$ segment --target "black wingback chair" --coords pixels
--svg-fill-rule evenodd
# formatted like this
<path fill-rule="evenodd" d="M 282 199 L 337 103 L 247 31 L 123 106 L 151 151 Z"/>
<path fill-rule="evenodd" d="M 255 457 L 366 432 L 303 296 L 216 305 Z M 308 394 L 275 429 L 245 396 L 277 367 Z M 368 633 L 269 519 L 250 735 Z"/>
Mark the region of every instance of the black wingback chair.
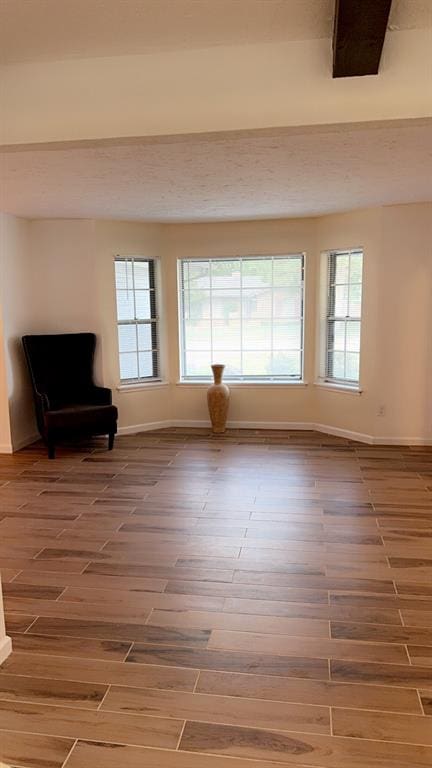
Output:
<path fill-rule="evenodd" d="M 32 382 L 38 428 L 41 435 L 48 447 L 48 458 L 55 458 L 55 446 L 59 441 L 107 434 L 109 438 L 109 451 L 113 448 L 115 435 L 117 431 L 117 408 L 112 405 L 112 394 L 110 389 L 96 386 L 93 379 L 94 356 L 96 344 L 96 336 L 92 333 L 74 333 L 70 334 L 26 335 L 22 340 Z"/>

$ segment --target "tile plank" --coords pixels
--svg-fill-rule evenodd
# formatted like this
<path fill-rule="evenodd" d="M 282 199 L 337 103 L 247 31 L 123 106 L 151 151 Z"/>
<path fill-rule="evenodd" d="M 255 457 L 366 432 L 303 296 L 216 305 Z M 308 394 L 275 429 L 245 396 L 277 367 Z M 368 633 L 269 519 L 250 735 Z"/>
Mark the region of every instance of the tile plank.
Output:
<path fill-rule="evenodd" d="M 289 728 L 314 733 L 330 733 L 330 713 L 328 707 L 267 701 L 258 701 L 246 698 L 235 698 L 227 696 L 210 695 L 199 693 L 182 693 L 176 692 L 113 686 L 104 700 L 102 710 L 154 715 L 161 717 L 165 714 L 169 717 L 207 722 L 231 724 L 269 728 Z"/>
<path fill-rule="evenodd" d="M 350 707 L 355 697 L 355 704 L 358 709 L 370 709 L 391 712 L 404 712 L 416 714 L 422 713 L 416 690 L 400 688 L 397 692 L 393 687 L 383 685 L 355 684 L 322 680 L 290 679 L 289 685 L 284 678 L 261 675 L 206 671 L 201 671 L 196 688 L 197 692 L 237 697 L 247 697 L 266 700 L 305 703 L 333 707 Z"/>
<path fill-rule="evenodd" d="M 308 766 L 320 766 L 324 760 L 327 768 L 344 768 L 348 765 L 358 768 L 407 768 L 429 768 L 432 757 L 432 751 L 429 747 L 398 744 L 389 742 L 310 735 L 294 732 L 255 729 L 194 722 L 187 722 L 180 743 L 180 750 L 212 754 L 220 754 L 257 760 L 269 758 L 286 765 L 301 764 Z"/>
<path fill-rule="evenodd" d="M 332 723 L 334 735 L 363 739 L 375 739 L 388 742 L 400 742 L 409 744 L 432 745 L 432 729 L 426 717 L 414 715 L 398 715 L 394 713 L 368 712 L 351 709 L 332 709 Z"/>
<path fill-rule="evenodd" d="M 61 739 L 56 737 L 23 732 L 18 733 L 4 729 L 0 731 L 0 760 L 11 766 L 30 768 L 62 768 L 64 762 L 74 744 L 73 739 Z"/>

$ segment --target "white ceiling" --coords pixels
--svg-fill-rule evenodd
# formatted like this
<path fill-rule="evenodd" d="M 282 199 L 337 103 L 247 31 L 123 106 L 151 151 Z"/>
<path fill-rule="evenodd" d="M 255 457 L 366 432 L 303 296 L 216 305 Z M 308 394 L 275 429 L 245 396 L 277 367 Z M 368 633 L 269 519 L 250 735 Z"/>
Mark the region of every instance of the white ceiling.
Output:
<path fill-rule="evenodd" d="M 255 134 L 243 133 L 166 138 L 71 148 L 51 148 L 6 152 L 0 156 L 0 209 L 24 217 L 106 218 L 171 222 L 180 221 L 201 221 L 316 215 L 378 205 L 432 200 L 432 120 L 399 122 L 377 126 L 344 126 L 297 130 L 287 129 Z"/>
<path fill-rule="evenodd" d="M 331 36 L 335 0 L 0 0 L 0 63 L 65 59 L 73 57 L 91 57 L 146 53 L 170 49 L 197 48 L 211 46 L 323 38 Z M 432 25 L 432 0 L 393 0 L 389 28 L 396 29 L 424 28 Z"/>

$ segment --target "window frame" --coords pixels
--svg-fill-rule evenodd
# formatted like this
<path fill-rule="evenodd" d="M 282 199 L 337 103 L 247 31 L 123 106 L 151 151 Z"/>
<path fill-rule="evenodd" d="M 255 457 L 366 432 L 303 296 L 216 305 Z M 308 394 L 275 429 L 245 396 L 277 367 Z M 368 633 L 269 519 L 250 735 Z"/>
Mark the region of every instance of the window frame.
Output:
<path fill-rule="evenodd" d="M 116 316 L 118 363 L 119 388 L 136 388 L 161 382 L 160 368 L 161 364 L 159 323 L 160 319 L 158 312 L 159 301 L 158 288 L 158 262 L 156 258 L 140 256 L 123 256 L 117 255 L 114 259 L 114 282 L 116 309 Z M 139 355 L 140 351 L 150 352 L 152 363 L 152 375 L 127 378 L 121 378 L 121 356 L 119 338 L 119 327 L 134 326 L 136 334 L 136 348 L 131 351 L 136 353 L 137 359 L 137 369 L 139 374 Z M 118 290 L 127 290 L 117 288 L 116 263 L 125 263 L 131 265 L 132 275 L 132 288 L 134 311 L 134 319 L 120 320 L 118 316 Z M 138 318 L 136 311 L 136 292 L 135 281 L 135 266 L 136 262 L 140 263 L 144 262 L 149 264 L 149 288 L 150 318 Z M 139 350 L 138 329 L 140 325 L 151 325 L 152 350 Z"/>
<path fill-rule="evenodd" d="M 178 327 L 179 333 L 179 384 L 189 385 L 200 384 L 206 384 L 212 381 L 212 376 L 210 370 L 208 375 L 186 375 L 185 313 L 183 279 L 183 264 L 197 262 L 217 263 L 223 261 L 243 261 L 273 259 L 271 260 L 294 258 L 301 260 L 301 307 L 299 320 L 301 324 L 300 371 L 299 376 L 272 375 L 270 376 L 248 375 L 232 376 L 225 374 L 224 379 L 230 386 L 252 385 L 265 386 L 304 386 L 305 344 L 305 324 L 306 302 L 305 298 L 306 282 L 306 254 L 303 250 L 295 253 L 229 255 L 210 257 L 193 257 L 179 258 L 177 262 Z M 242 289 L 242 284 L 240 284 L 240 292 Z M 210 283 L 210 293 L 212 288 Z"/>
<path fill-rule="evenodd" d="M 325 283 L 326 294 L 325 299 L 325 310 L 323 320 L 324 327 L 323 332 L 324 338 L 323 349 L 322 371 L 321 382 L 330 387 L 360 391 L 361 371 L 361 350 L 363 315 L 364 260 L 364 250 L 362 246 L 342 249 L 332 249 L 323 254 L 326 262 Z M 345 336 L 344 357 L 346 370 L 346 356 L 347 352 L 346 341 L 347 328 L 350 322 L 360 323 L 359 344 L 359 374 L 357 380 L 346 377 L 338 377 L 331 375 L 330 353 L 335 350 L 330 348 L 329 343 L 332 327 L 334 339 L 334 327 L 336 322 L 343 322 L 345 326 Z M 336 264 L 336 257 L 349 255 L 348 277 L 347 282 L 339 284 L 348 286 L 348 298 L 350 285 L 361 285 L 360 314 L 341 316 L 331 313 L 331 307 L 335 307 L 335 295 L 337 283 L 335 282 Z M 350 283 L 351 255 L 362 255 L 362 274 L 360 283 Z M 332 273 L 335 277 L 332 283 Z M 349 297 L 348 299 L 348 312 L 349 310 Z"/>

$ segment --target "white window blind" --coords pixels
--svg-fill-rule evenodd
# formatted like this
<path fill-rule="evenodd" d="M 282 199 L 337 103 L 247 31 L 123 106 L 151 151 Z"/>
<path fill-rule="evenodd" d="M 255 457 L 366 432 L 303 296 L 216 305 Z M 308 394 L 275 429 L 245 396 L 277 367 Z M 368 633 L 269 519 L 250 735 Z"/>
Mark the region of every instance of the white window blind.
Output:
<path fill-rule="evenodd" d="M 152 259 L 124 258 L 115 258 L 115 274 L 120 372 L 120 379 L 124 384 L 157 379 L 159 375 L 158 350 L 158 321 L 156 307 L 155 264 Z"/>
<path fill-rule="evenodd" d="M 359 384 L 361 320 L 362 288 L 363 254 L 361 250 L 333 251 L 328 254 L 328 293 L 326 323 L 326 369 L 325 374 L 326 380 L 333 382 L 344 382 L 354 385 Z"/>
<path fill-rule="evenodd" d="M 252 381 L 289 381 L 302 379 L 303 350 L 304 254 L 283 256 L 224 258 L 201 260 L 181 260 L 179 267 L 181 354 L 182 378 L 188 380 L 211 378 L 211 363 L 225 363 L 225 378 L 229 380 Z"/>

